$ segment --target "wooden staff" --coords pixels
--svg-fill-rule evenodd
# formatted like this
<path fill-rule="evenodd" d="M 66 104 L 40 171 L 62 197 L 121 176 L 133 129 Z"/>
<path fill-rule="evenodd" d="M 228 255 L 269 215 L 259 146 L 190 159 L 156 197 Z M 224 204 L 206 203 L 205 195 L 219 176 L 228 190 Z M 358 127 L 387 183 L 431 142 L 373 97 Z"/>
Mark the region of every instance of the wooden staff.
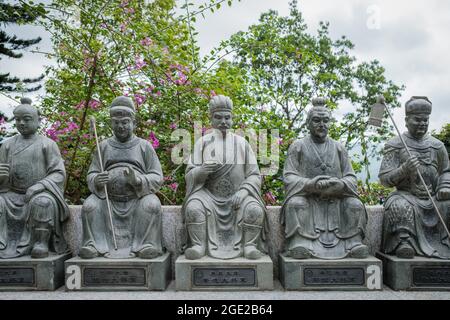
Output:
<path fill-rule="evenodd" d="M 104 188 L 104 189 L 107 205 L 109 216 L 110 224 L 112 232 L 113 239 L 114 245 L 115 250 L 118 250 L 114 226 L 112 216 L 112 212 L 106 184 L 105 183 Z M 101 171 L 102 172 L 104 172 L 103 164 L 102 159 L 99 142 L 96 127 L 96 120 L 94 116 L 90 116 L 90 125 L 95 137 L 97 147 L 98 155 Z"/>

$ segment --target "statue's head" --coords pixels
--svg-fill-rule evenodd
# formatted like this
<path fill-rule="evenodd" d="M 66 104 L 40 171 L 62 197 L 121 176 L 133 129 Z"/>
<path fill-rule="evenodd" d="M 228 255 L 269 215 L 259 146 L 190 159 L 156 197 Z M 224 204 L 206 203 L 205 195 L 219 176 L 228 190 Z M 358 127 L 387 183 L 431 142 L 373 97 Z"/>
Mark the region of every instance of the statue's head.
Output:
<path fill-rule="evenodd" d="M 15 108 L 13 112 L 16 126 L 20 134 L 26 137 L 32 135 L 36 133 L 39 127 L 40 123 L 40 118 L 39 113 L 37 109 L 31 105 L 32 101 L 28 98 L 23 98 L 20 100 L 21 104 Z"/>
<path fill-rule="evenodd" d="M 420 97 L 414 96 L 406 103 L 405 110 L 406 116 L 405 120 L 408 131 L 414 138 L 420 139 L 424 137 L 428 131 L 429 123 L 429 118 L 432 111 L 432 104 L 430 100 L 426 97 Z"/>
<path fill-rule="evenodd" d="M 110 109 L 111 123 L 114 134 L 117 139 L 121 142 L 125 142 L 129 140 L 133 135 L 136 124 L 135 111 L 135 107 L 133 102 L 131 98 L 123 96 L 121 96 L 114 99 L 111 104 Z"/>
<path fill-rule="evenodd" d="M 231 128 L 233 123 L 232 118 L 233 102 L 229 97 L 221 95 L 217 95 L 212 98 L 209 103 L 209 108 L 211 123 L 212 127 L 221 131 L 224 133 Z"/>
<path fill-rule="evenodd" d="M 317 139 L 322 140 L 326 138 L 328 134 L 329 127 L 331 123 L 332 119 L 331 111 L 326 107 L 326 100 L 323 98 L 314 98 L 312 101 L 313 106 L 308 113 L 306 122 L 311 135 Z"/>

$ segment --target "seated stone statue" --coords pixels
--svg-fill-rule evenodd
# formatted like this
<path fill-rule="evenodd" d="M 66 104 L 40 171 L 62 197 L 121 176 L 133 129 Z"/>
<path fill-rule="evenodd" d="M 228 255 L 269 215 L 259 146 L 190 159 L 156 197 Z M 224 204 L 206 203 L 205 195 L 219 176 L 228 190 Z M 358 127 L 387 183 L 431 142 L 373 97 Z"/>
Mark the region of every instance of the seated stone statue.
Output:
<path fill-rule="evenodd" d="M 13 137 L 4 142 L 0 149 L 0 258 L 12 258 L 30 254 L 32 258 L 44 258 L 49 256 L 49 251 L 58 254 L 67 252 L 67 245 L 63 233 L 62 225 L 69 217 L 69 210 L 63 196 L 65 177 L 64 163 L 56 143 L 46 137 L 36 134 L 40 123 L 39 114 L 36 108 L 31 105 L 31 99 L 23 98 L 20 105 L 15 108 L 14 115 L 16 126 L 20 134 Z"/>
<path fill-rule="evenodd" d="M 219 259 L 230 259 L 243 256 L 248 259 L 259 259 L 265 252 L 264 240 L 265 236 L 266 211 L 260 194 L 261 184 L 261 177 L 255 156 L 248 142 L 242 137 L 231 132 L 233 103 L 229 97 L 219 95 L 212 98 L 209 105 L 211 123 L 214 130 L 201 138 L 195 143 L 194 151 L 189 160 L 186 170 L 186 182 L 187 194 L 182 210 L 188 234 L 188 240 L 185 256 L 189 260 L 198 259 L 206 255 Z"/>
<path fill-rule="evenodd" d="M 395 187 L 396 191 L 391 194 L 385 203 L 385 214 L 383 228 L 382 252 L 392 254 L 400 258 L 412 258 L 416 255 L 437 258 L 450 259 L 450 241 L 416 170 L 419 169 L 447 224 L 449 223 L 450 203 L 450 171 L 448 154 L 444 144 L 435 138 L 427 134 L 432 105 L 426 97 L 414 97 L 406 103 L 406 126 L 408 130 L 402 136 L 413 156 L 409 157 L 399 136 L 394 138 L 385 145 L 383 161 L 380 170 L 379 177 L 382 184 L 389 187 Z"/>
<path fill-rule="evenodd" d="M 297 259 L 317 258 L 322 259 L 341 259 L 346 257 L 359 258 L 366 258 L 369 254 L 367 246 L 361 243 L 364 237 L 367 218 L 365 207 L 357 195 L 357 180 L 353 170 L 346 150 L 341 144 L 328 137 L 328 131 L 331 120 L 331 113 L 325 105 L 325 100 L 317 97 L 313 102 L 313 107 L 309 112 L 306 120 L 310 132 L 309 136 L 296 141 L 290 146 L 283 173 L 286 195 L 281 214 L 281 224 L 285 227 L 286 247 L 285 255 Z"/>
<path fill-rule="evenodd" d="M 92 162 L 88 171 L 88 187 L 92 193 L 83 204 L 82 211 L 83 233 L 83 245 L 79 253 L 80 257 L 86 259 L 102 256 L 109 258 L 130 258 L 136 256 L 145 259 L 152 259 L 163 254 L 162 237 L 162 225 L 161 202 L 155 194 L 161 187 L 163 180 L 162 169 L 158 158 L 150 142 L 134 136 L 134 131 L 136 123 L 134 102 L 125 96 L 114 99 L 110 107 L 111 124 L 114 136 L 105 140 L 100 143 L 100 151 L 104 170 L 102 173 L 98 151 L 94 152 Z M 105 184 L 109 198 L 118 250 L 115 249 L 105 191 Z"/>

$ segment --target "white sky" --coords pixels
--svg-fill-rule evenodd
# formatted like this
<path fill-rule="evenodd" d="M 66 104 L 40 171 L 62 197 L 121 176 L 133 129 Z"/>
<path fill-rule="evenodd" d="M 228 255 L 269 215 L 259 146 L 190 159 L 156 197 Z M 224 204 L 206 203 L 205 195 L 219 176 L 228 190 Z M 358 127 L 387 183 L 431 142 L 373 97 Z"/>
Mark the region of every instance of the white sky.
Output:
<path fill-rule="evenodd" d="M 355 45 L 354 54 L 360 61 L 378 59 L 386 69 L 387 77 L 396 83 L 407 85 L 401 100 L 403 105 L 412 95 L 427 95 L 435 106 L 431 120 L 430 129 L 440 129 L 443 124 L 450 122 L 449 108 L 446 104 L 450 101 L 450 43 L 448 36 L 450 29 L 450 2 L 439 0 L 398 0 L 394 1 L 380 0 L 342 0 L 338 1 L 328 0 L 299 0 L 299 7 L 311 32 L 315 32 L 320 21 L 329 21 L 331 36 L 335 39 L 345 34 Z M 245 30 L 251 25 L 257 23 L 260 14 L 270 9 L 276 10 L 282 15 L 288 15 L 288 0 L 235 0 L 232 7 L 224 6 L 214 14 L 206 13 L 206 18 L 198 17 L 196 27 L 199 33 L 197 37 L 202 54 L 206 53 L 237 31 Z M 42 73 L 44 66 L 53 63 L 41 54 L 27 52 L 22 60 L 3 58 L 0 62 L 0 72 L 10 72 L 19 76 L 37 76 Z M 46 52 L 51 51 L 51 43 L 49 35 L 41 28 L 26 26 L 9 26 L 7 30 L 24 38 L 40 35 L 44 40 L 39 44 L 39 49 Z M 0 95 L 0 108 L 9 114 L 15 103 Z M 395 111 L 395 118 L 404 131 L 403 109 Z M 339 113 L 349 112 L 352 106 L 344 106 Z M 192 0 L 197 5 L 205 0 Z M 379 28 L 369 28 L 368 24 L 373 26 L 379 24 Z M 181 5 L 185 0 L 179 0 Z"/>

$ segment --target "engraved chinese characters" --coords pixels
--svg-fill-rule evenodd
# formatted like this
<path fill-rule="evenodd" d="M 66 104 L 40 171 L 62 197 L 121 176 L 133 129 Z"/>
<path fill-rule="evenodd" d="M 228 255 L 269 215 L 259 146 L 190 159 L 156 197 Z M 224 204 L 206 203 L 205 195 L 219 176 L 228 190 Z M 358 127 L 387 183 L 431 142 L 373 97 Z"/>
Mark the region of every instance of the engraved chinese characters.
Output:
<path fill-rule="evenodd" d="M 160 201 L 155 194 L 161 187 L 163 178 L 160 162 L 151 144 L 147 141 L 134 136 L 135 120 L 135 108 L 131 99 L 126 97 L 118 97 L 112 103 L 110 108 L 111 122 L 114 136 L 105 140 L 100 143 L 100 153 L 94 152 L 92 162 L 88 172 L 88 186 L 92 193 L 84 203 L 82 208 L 83 230 L 83 245 L 79 254 L 81 258 L 87 259 L 103 256 L 107 258 L 128 258 L 137 257 L 145 259 L 152 259 L 163 254 L 161 206 Z"/>
<path fill-rule="evenodd" d="M 193 260 L 199 259 L 206 255 L 218 259 L 231 259 L 242 256 L 248 259 L 259 259 L 265 252 L 265 208 L 260 194 L 261 184 L 261 178 L 255 156 L 250 146 L 246 140 L 230 131 L 232 123 L 232 101 L 227 97 L 218 95 L 210 101 L 209 107 L 213 132 L 207 134 L 196 142 L 193 154 L 190 159 L 186 171 L 187 194 L 183 208 L 183 213 L 188 235 L 188 241 L 185 253 L 186 259 Z"/>
<path fill-rule="evenodd" d="M 450 259 L 450 241 L 417 171 L 419 169 L 424 181 L 448 226 L 450 202 L 450 171 L 448 155 L 443 143 L 427 134 L 430 114 L 432 110 L 432 103 L 425 97 L 414 97 L 406 103 L 406 125 L 408 132 L 401 135 L 411 153 L 411 158 L 404 146 L 400 137 L 396 137 L 386 144 L 379 176 L 381 182 L 386 186 L 395 187 L 396 191 L 390 195 L 385 204 L 385 215 L 383 229 L 383 236 L 382 251 L 387 254 L 395 255 L 399 258 L 408 259 L 418 256 L 445 259 Z"/>
<path fill-rule="evenodd" d="M 313 102 L 313 108 L 308 112 L 307 123 L 310 131 L 310 135 L 293 143 L 290 147 L 283 174 L 286 193 L 286 198 L 282 208 L 281 221 L 285 227 L 286 245 L 286 256 L 296 259 L 318 258 L 322 259 L 367 258 L 369 253 L 366 245 L 362 244 L 367 220 L 367 214 L 364 206 L 356 193 L 357 181 L 345 148 L 339 143 L 328 137 L 328 128 L 331 121 L 331 113 L 325 106 L 325 100 L 317 97 Z"/>
<path fill-rule="evenodd" d="M 12 258 L 31 254 L 31 258 L 47 258 L 50 252 L 61 254 L 67 252 L 67 245 L 63 233 L 62 225 L 69 217 L 69 210 L 64 200 L 63 189 L 66 175 L 63 160 L 55 142 L 43 136 L 37 134 L 40 120 L 37 109 L 31 106 L 31 99 L 23 98 L 20 105 L 15 108 L 14 117 L 19 134 L 5 141 L 0 149 L 0 181 L 1 185 L 0 198 L 0 258 Z"/>

